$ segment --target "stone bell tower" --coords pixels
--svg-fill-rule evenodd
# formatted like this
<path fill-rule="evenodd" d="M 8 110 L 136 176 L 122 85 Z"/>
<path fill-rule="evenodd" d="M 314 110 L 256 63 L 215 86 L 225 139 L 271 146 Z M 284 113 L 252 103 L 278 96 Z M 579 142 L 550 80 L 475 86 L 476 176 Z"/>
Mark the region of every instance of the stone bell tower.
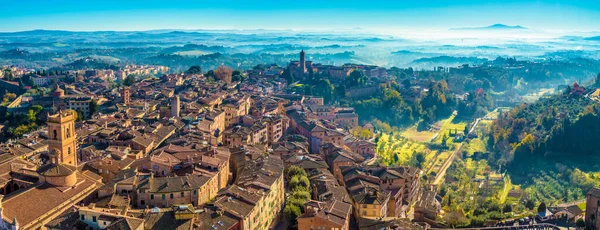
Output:
<path fill-rule="evenodd" d="M 50 153 L 50 163 L 68 165 L 76 167 L 77 165 L 77 142 L 74 124 L 78 114 L 72 110 L 61 110 L 58 114 L 48 115 L 48 119 L 47 123 L 49 140 L 48 141 L 48 150 Z"/>

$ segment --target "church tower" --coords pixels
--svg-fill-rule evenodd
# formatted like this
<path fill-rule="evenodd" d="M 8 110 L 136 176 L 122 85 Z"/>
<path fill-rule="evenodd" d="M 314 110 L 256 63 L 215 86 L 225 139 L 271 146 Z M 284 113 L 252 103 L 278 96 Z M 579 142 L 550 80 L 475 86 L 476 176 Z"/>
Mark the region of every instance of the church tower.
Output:
<path fill-rule="evenodd" d="M 77 142 L 74 124 L 77 116 L 76 112 L 72 110 L 61 111 L 58 114 L 48 115 L 47 128 L 48 126 L 48 150 L 50 153 L 50 161 L 54 164 L 62 164 L 77 167 Z"/>
<path fill-rule="evenodd" d="M 302 50 L 300 53 L 300 67 L 303 72 L 304 73 L 308 72 L 307 71 L 306 65 L 305 52 Z"/>
<path fill-rule="evenodd" d="M 130 89 L 126 87 L 122 87 L 124 88 L 121 88 L 121 102 L 126 105 L 129 105 L 131 100 L 130 97 Z"/>

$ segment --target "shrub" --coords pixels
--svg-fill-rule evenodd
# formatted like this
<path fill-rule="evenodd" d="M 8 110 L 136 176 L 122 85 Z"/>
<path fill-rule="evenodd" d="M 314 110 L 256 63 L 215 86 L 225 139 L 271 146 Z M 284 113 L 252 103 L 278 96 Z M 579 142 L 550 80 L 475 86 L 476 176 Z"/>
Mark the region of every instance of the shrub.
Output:
<path fill-rule="evenodd" d="M 301 214 L 301 210 L 298 206 L 291 204 L 287 204 L 283 212 L 286 218 L 288 218 L 289 222 L 293 225 L 297 224 L 297 219 Z"/>

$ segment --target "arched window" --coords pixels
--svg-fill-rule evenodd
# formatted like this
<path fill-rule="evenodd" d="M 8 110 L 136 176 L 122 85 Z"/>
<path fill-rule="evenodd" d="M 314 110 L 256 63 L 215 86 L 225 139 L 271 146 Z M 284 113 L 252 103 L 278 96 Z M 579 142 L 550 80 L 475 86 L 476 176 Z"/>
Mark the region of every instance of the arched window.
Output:
<path fill-rule="evenodd" d="M 68 155 L 71 155 L 71 149 L 72 148 L 68 147 Z"/>
<path fill-rule="evenodd" d="M 70 133 L 70 128 L 67 128 L 66 133 L 66 137 L 69 138 L 71 134 Z"/>
<path fill-rule="evenodd" d="M 57 137 L 57 131 L 55 130 L 53 130 L 54 138 L 56 141 Z"/>

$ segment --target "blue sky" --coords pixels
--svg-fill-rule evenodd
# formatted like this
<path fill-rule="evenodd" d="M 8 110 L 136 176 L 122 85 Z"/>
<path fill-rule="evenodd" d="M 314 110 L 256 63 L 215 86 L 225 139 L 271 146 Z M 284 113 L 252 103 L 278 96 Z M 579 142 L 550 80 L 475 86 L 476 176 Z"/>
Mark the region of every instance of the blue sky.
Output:
<path fill-rule="evenodd" d="M 348 29 L 358 27 L 369 29 L 445 29 L 449 28 L 483 26 L 498 23 L 516 25 L 545 30 L 590 31 L 600 31 L 600 0 L 540 0 L 536 1 L 514 0 L 372 0 L 365 1 L 349 0 L 271 0 L 169 0 L 165 1 L 149 0 L 142 1 L 112 0 L 97 1 L 93 0 L 0 0 L 3 10 L 0 16 L 0 31 L 17 31 L 37 29 L 49 29 L 82 31 L 105 30 L 194 29 L 314 29 L 318 30 L 335 29 Z"/>

